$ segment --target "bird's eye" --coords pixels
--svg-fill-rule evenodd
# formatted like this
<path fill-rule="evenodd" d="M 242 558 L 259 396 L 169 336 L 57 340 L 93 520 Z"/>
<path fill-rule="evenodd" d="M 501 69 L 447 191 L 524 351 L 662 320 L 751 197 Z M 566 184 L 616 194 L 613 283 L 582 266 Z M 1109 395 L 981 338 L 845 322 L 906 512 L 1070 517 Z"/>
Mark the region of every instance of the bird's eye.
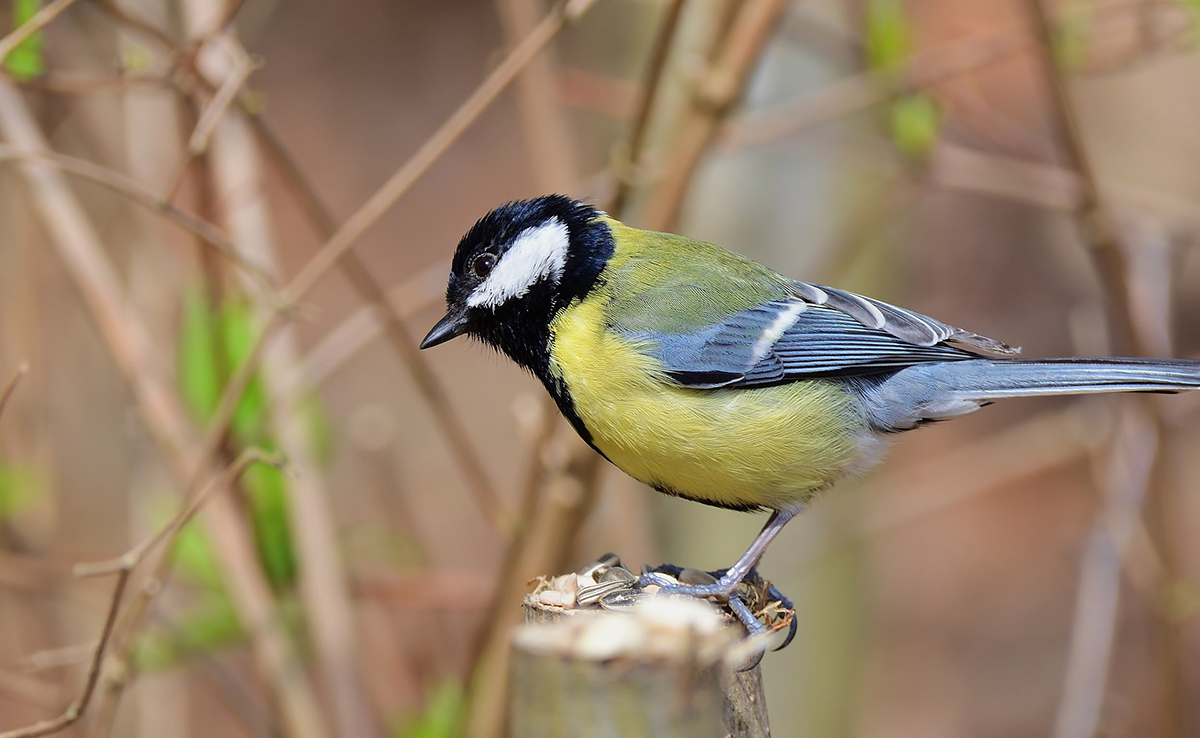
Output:
<path fill-rule="evenodd" d="M 475 276 L 482 279 L 486 277 L 494 268 L 498 259 L 495 254 L 485 252 L 475 257 L 471 263 L 471 270 Z"/>

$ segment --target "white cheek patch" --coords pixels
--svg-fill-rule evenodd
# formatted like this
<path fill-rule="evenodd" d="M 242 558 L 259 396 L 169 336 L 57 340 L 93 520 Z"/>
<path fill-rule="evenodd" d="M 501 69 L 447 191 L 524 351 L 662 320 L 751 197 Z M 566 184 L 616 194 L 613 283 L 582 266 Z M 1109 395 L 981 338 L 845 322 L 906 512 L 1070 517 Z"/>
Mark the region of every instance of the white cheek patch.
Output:
<path fill-rule="evenodd" d="M 556 286 L 561 279 L 567 257 L 569 238 L 567 226 L 557 218 L 553 218 L 542 225 L 528 229 L 519 235 L 504 255 L 500 258 L 493 271 L 468 297 L 467 305 L 471 307 L 496 307 L 510 300 L 524 296 L 537 281 L 548 278 Z"/>

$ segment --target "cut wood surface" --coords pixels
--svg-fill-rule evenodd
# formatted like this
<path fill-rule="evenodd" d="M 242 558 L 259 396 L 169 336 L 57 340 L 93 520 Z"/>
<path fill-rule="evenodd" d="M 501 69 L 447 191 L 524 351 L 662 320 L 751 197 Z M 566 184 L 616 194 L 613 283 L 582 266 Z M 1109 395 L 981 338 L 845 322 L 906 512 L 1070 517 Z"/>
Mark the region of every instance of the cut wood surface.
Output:
<path fill-rule="evenodd" d="M 612 582 L 594 582 L 587 571 L 543 580 L 525 600 L 526 623 L 514 633 L 509 712 L 509 735 L 525 738 L 586 738 L 697 737 L 761 738 L 771 735 L 759 666 L 739 670 L 757 659 L 761 649 L 769 645 L 768 638 L 746 640 L 743 628 L 712 602 L 681 597 L 643 596 L 641 592 L 609 587 L 602 607 L 592 601 L 597 589 Z"/>

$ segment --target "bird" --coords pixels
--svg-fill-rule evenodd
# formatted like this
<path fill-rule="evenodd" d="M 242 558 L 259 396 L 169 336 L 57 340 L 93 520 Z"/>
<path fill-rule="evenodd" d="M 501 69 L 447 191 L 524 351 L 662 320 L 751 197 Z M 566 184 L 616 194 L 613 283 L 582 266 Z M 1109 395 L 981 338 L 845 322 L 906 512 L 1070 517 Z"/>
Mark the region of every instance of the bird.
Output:
<path fill-rule="evenodd" d="M 900 432 L 970 413 L 996 400 L 1011 397 L 1126 392 L 1172 393 L 1200 388 L 1200 362 L 1180 359 L 1104 358 L 1022 358 L 1018 348 L 918 313 L 844 290 L 792 279 L 722 247 L 679 235 L 642 230 L 626 225 L 587 203 L 560 194 L 505 203 L 480 218 L 456 246 L 446 291 L 447 311 L 419 345 L 424 350 L 465 334 L 497 350 L 538 378 L 586 444 L 628 475 L 663 493 L 733 510 L 770 512 L 767 522 L 745 553 L 712 584 L 682 585 L 647 571 L 640 581 L 676 593 L 737 603 L 736 591 L 780 531 L 819 494 L 880 462 L 889 443 Z M 752 634 L 764 629 L 743 606 L 734 611 Z"/>

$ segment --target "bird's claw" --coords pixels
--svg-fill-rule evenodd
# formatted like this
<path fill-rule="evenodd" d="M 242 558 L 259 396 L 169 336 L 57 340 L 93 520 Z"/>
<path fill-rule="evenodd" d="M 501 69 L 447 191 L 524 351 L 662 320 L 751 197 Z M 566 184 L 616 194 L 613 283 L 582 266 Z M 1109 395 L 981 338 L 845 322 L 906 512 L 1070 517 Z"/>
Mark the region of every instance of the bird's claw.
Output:
<path fill-rule="evenodd" d="M 739 588 L 745 582 L 750 591 L 746 592 L 760 611 L 782 613 L 787 620 L 787 633 L 782 643 L 771 650 L 780 650 L 791 642 L 796 632 L 797 625 L 794 615 L 792 602 L 765 580 L 752 568 L 740 581 L 727 571 L 704 572 L 666 565 L 653 569 L 645 566 L 636 583 L 637 589 L 656 586 L 659 594 L 669 594 L 716 600 L 725 604 L 751 637 L 779 629 L 779 625 L 769 626 L 760 620 Z M 761 660 L 762 652 L 740 670 L 751 669 Z"/>
<path fill-rule="evenodd" d="M 739 577 L 733 570 L 707 572 L 665 564 L 656 568 L 645 567 L 639 576 L 630 572 L 615 555 L 608 554 L 577 572 L 594 583 L 577 589 L 576 603 L 585 607 L 594 606 L 610 610 L 628 609 L 644 596 L 664 594 L 714 600 L 725 605 L 729 611 L 743 626 L 749 638 L 788 629 L 782 644 L 772 650 L 778 650 L 789 644 L 797 631 L 792 603 L 752 568 Z M 744 664 L 741 670 L 752 669 L 762 658 L 761 648 L 757 655 Z M 764 618 L 755 617 L 756 611 Z"/>

